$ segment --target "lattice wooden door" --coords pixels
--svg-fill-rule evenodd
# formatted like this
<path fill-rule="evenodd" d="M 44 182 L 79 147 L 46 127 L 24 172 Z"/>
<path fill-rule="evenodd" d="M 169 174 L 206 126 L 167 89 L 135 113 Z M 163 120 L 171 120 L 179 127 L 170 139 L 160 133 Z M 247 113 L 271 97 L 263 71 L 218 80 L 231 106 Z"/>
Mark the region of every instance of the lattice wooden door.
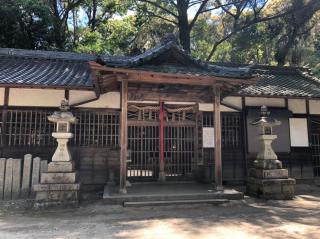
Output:
<path fill-rule="evenodd" d="M 157 106 L 149 106 L 139 107 L 135 106 L 130 108 L 128 125 L 128 148 L 131 153 L 131 162 L 128 163 L 127 175 L 130 180 L 135 181 L 153 181 L 158 179 L 159 174 L 160 152 L 160 127 L 158 110 Z M 183 107 L 182 110 L 174 108 L 169 108 L 166 116 L 164 128 L 164 150 L 165 172 L 167 180 L 175 180 L 188 179 L 192 177 L 192 172 L 195 161 L 195 132 L 196 126 L 195 117 L 195 113 L 185 111 L 194 109 L 187 107 Z M 138 108 L 142 110 L 134 110 Z"/>
<path fill-rule="evenodd" d="M 191 125 L 169 125 L 165 127 L 165 168 L 166 176 L 174 179 L 187 179 L 192 178 L 192 172 L 195 162 L 194 158 L 195 156 L 195 143 L 194 145 L 195 126 Z"/>

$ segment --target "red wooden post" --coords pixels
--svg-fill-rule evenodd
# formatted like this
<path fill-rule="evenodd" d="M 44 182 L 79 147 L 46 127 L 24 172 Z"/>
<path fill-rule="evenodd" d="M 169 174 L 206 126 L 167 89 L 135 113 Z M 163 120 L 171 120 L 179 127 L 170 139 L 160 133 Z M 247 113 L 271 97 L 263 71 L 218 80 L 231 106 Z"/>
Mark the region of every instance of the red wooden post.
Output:
<path fill-rule="evenodd" d="M 162 101 L 160 101 L 160 110 L 159 114 L 160 120 L 160 153 L 159 176 L 159 181 L 165 181 L 165 172 L 164 167 L 165 169 L 164 152 L 164 106 Z"/>

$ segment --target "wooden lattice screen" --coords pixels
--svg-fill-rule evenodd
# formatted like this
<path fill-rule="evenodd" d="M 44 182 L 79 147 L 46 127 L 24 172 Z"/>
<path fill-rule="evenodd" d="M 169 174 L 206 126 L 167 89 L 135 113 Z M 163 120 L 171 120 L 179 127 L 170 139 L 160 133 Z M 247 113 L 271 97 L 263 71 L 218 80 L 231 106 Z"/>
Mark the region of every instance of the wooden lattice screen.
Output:
<path fill-rule="evenodd" d="M 244 139 L 243 138 L 243 129 L 242 114 L 237 112 L 223 112 L 222 115 L 221 129 L 222 133 L 222 147 L 223 179 L 232 181 L 243 180 L 245 172 L 245 164 L 243 150 Z M 214 148 L 203 148 L 203 158 L 204 164 L 209 166 L 214 167 Z M 203 112 L 203 127 L 213 127 L 214 123 L 213 114 L 212 112 Z M 214 172 L 213 168 L 209 171 Z M 213 178 L 213 175 L 210 176 Z"/>
<path fill-rule="evenodd" d="M 314 177 L 320 177 L 320 119 L 315 117 L 311 119 L 311 144 L 313 165 Z"/>
<path fill-rule="evenodd" d="M 54 129 L 54 125 L 47 120 L 47 116 L 51 114 L 54 111 L 43 109 L 44 110 L 24 109 L 7 109 L 6 129 L 6 133 L 5 131 L 7 145 L 12 147 L 19 146 L 49 146 L 54 145 L 54 140 L 51 135 Z"/>
<path fill-rule="evenodd" d="M 39 146 L 53 146 L 55 141 L 51 134 L 54 130 L 54 124 L 48 121 L 47 117 L 55 110 L 51 109 L 18 109 L 8 109 L 5 121 L 2 125 L 1 132 L 4 130 L 5 136 L 5 142 L 2 142 L 2 137 L 0 142 L 10 147 L 17 147 L 22 146 L 26 147 Z M 81 110 L 72 112 L 78 118 L 78 123 L 72 127 L 72 132 L 74 133 L 74 137 L 70 143 L 73 146 L 117 147 L 119 143 L 119 112 L 115 111 L 102 111 L 94 110 L 88 111 Z"/>
<path fill-rule="evenodd" d="M 74 137 L 70 144 L 77 146 L 86 146 L 105 147 L 103 146 L 112 147 L 117 147 L 119 144 L 119 126 L 120 128 L 119 119 L 119 112 L 93 111 L 77 111 L 79 112 L 74 112 L 74 114 L 78 120 L 77 124 L 73 126 Z"/>
<path fill-rule="evenodd" d="M 232 149 L 242 147 L 242 141 L 241 143 L 242 136 L 241 132 L 242 122 L 242 115 L 239 113 L 233 113 L 225 112 L 223 113 L 222 114 L 222 121 L 221 125 L 222 135 L 222 148 L 227 149 Z M 203 115 L 203 127 L 213 127 L 214 122 L 213 117 L 213 113 L 211 112 L 204 112 Z"/>

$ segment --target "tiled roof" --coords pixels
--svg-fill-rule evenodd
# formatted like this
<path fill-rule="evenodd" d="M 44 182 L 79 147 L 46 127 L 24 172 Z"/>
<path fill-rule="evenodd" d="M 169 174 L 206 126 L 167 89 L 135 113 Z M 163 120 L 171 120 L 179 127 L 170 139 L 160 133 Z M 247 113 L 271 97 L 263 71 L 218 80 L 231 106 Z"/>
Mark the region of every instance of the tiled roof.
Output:
<path fill-rule="evenodd" d="M 176 38 L 172 37 L 169 37 L 151 49 L 139 55 L 130 57 L 117 57 L 106 55 L 99 56 L 98 62 L 111 67 L 128 68 L 140 70 L 170 73 L 178 73 L 190 75 L 207 76 L 215 76 L 231 78 L 251 78 L 252 76 L 250 66 L 240 67 L 229 67 L 210 64 L 194 58 L 184 51 L 184 50 L 177 42 Z M 173 56 L 173 58 L 177 58 L 177 61 L 181 61 L 184 63 L 177 65 L 161 64 L 157 58 L 161 58 L 161 54 L 168 54 L 165 56 Z"/>
<path fill-rule="evenodd" d="M 203 75 L 229 77 L 245 78 L 253 74 L 259 75 L 260 79 L 256 85 L 251 85 L 244 88 L 237 92 L 237 94 L 252 96 L 274 96 L 303 97 L 320 98 L 320 80 L 312 77 L 304 69 L 295 67 L 281 67 L 258 65 L 246 65 L 224 64 L 203 62 L 193 59 L 186 53 L 171 39 L 163 42 L 154 48 L 143 53 L 137 56 L 129 57 L 97 56 L 85 54 L 62 52 L 38 51 L 0 48 L 0 85 L 16 85 L 27 86 L 50 87 L 92 88 L 93 84 L 90 74 L 89 61 L 97 61 L 111 67 L 120 67 L 150 71 L 155 71 L 169 73 L 179 73 L 195 75 Z M 168 51 L 172 51 L 171 55 L 183 61 L 181 64 L 163 64 L 156 65 L 156 60 Z M 187 68 L 184 64 L 190 65 Z"/>
<path fill-rule="evenodd" d="M 96 57 L 91 55 L 83 54 L 59 52 L 22 50 L 16 49 L 0 49 L 0 84 L 11 85 L 18 85 L 52 87 L 90 88 L 94 87 L 90 74 L 90 70 L 88 61 L 97 59 Z"/>
<path fill-rule="evenodd" d="M 256 85 L 251 85 L 244 88 L 237 93 L 241 95 L 260 96 L 272 96 L 303 97 L 320 98 L 320 81 L 317 79 L 312 77 L 307 73 L 301 69 L 293 67 L 278 67 L 256 66 L 252 69 L 254 73 L 260 76 L 260 80 L 258 81 Z"/>

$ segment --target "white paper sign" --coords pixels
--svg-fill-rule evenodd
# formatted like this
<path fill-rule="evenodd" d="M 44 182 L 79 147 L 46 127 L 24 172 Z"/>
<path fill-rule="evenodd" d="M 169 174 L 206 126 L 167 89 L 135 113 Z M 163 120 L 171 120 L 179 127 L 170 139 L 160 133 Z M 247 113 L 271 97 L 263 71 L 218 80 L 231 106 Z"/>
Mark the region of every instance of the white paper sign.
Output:
<path fill-rule="evenodd" d="M 290 118 L 289 120 L 290 130 L 290 134 L 291 146 L 294 147 L 309 147 L 308 132 L 307 119 L 305 118 Z"/>
<path fill-rule="evenodd" d="M 203 127 L 203 148 L 214 148 L 214 128 L 212 127 Z"/>

